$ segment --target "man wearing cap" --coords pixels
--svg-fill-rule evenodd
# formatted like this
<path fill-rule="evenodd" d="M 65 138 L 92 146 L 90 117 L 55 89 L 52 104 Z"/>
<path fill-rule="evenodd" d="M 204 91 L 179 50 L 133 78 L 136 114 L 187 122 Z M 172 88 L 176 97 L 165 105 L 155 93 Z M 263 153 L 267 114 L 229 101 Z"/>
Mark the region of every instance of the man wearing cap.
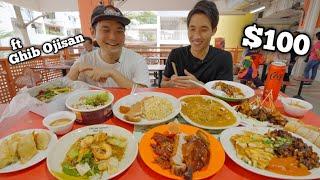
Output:
<path fill-rule="evenodd" d="M 80 58 L 71 68 L 67 76 L 72 80 L 80 80 L 99 87 L 116 87 L 129 88 L 136 84 L 140 87 L 148 87 L 150 84 L 147 64 L 142 56 L 124 47 L 125 35 L 125 26 L 129 24 L 130 20 L 124 16 L 118 8 L 110 5 L 106 6 L 100 5 L 93 10 L 91 17 L 91 32 L 92 36 L 97 42 L 100 47 L 97 49 L 80 57 Z"/>

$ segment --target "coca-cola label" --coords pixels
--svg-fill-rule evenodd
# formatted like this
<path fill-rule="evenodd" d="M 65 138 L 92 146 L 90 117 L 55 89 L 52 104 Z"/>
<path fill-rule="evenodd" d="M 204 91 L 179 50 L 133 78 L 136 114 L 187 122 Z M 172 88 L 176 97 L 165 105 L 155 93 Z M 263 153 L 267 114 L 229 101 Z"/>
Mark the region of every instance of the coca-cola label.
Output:
<path fill-rule="evenodd" d="M 283 79 L 283 74 L 279 74 L 276 72 L 274 72 L 270 74 L 270 80 L 277 79 L 275 80 L 279 80 Z"/>

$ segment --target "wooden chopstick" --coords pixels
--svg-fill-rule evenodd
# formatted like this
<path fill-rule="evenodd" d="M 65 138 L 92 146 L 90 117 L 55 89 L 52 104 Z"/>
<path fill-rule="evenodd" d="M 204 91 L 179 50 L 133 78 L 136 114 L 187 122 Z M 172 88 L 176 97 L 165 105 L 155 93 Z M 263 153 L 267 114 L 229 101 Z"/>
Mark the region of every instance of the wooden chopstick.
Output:
<path fill-rule="evenodd" d="M 174 72 L 174 73 L 177 77 L 178 75 L 175 63 L 174 62 L 170 62 L 172 63 L 172 65 Z"/>

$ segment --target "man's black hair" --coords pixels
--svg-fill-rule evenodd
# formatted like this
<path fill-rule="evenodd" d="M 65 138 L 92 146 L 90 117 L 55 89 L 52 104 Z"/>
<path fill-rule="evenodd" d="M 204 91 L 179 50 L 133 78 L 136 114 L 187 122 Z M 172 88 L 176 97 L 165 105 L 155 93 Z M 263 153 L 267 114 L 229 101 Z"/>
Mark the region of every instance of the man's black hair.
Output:
<path fill-rule="evenodd" d="M 202 14 L 206 15 L 209 19 L 211 23 L 212 29 L 216 28 L 219 21 L 219 12 L 215 3 L 211 1 L 205 0 L 200 0 L 189 13 L 187 19 L 187 24 L 189 27 L 190 21 L 191 19 L 194 14 Z"/>

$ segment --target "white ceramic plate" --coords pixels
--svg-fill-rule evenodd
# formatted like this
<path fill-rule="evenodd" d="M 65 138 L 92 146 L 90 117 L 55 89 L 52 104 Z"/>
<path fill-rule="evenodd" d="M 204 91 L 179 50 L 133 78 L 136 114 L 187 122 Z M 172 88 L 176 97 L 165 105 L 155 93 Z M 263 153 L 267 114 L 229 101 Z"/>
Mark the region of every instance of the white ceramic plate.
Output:
<path fill-rule="evenodd" d="M 210 99 L 217 102 L 221 104 L 235 116 L 236 120 L 236 122 L 235 123 L 231 125 L 218 127 L 206 126 L 199 124 L 193 121 L 186 115 L 180 111 L 181 116 L 189 123 L 200 128 L 209 129 L 217 130 L 218 129 L 226 129 L 232 127 L 238 126 L 240 122 L 240 120 L 238 116 L 236 111 L 227 103 L 217 98 L 211 96 L 203 95 L 188 95 L 186 96 L 180 97 L 179 101 L 180 99 L 181 104 L 183 103 L 182 100 L 189 97 L 197 97 L 199 96 L 208 99 Z"/>
<path fill-rule="evenodd" d="M 152 125 L 162 123 L 174 118 L 177 114 L 179 114 L 181 107 L 180 101 L 178 99 L 171 95 L 163 93 L 155 92 L 141 92 L 143 93 L 139 93 L 131 95 L 126 96 L 118 100 L 113 106 L 113 112 L 116 117 L 124 122 L 136 125 Z M 119 110 L 120 106 L 130 106 L 136 103 L 146 97 L 152 97 L 150 96 L 155 96 L 159 97 L 164 98 L 171 102 L 173 106 L 173 112 L 165 118 L 160 120 L 152 120 L 142 119 L 141 121 L 137 122 L 133 122 L 129 121 L 124 118 L 124 114 L 120 113 Z"/>
<path fill-rule="evenodd" d="M 61 165 L 67 153 L 70 148 L 79 138 L 92 134 L 96 134 L 101 131 L 111 136 L 119 136 L 127 139 L 127 146 L 125 151 L 125 155 L 119 163 L 119 167 L 116 173 L 111 175 L 105 172 L 103 174 L 102 179 L 110 179 L 118 175 L 127 169 L 133 162 L 136 158 L 138 151 L 138 145 L 131 132 L 123 128 L 117 126 L 111 125 L 93 125 L 77 129 L 67 134 L 60 139 L 55 147 L 51 149 L 48 155 L 47 160 L 47 166 L 51 174 L 57 178 L 62 180 L 62 178 L 58 176 L 53 172 L 63 173 Z"/>
<path fill-rule="evenodd" d="M 232 102 L 236 102 L 245 100 L 250 98 L 254 96 L 255 94 L 254 90 L 251 88 L 243 84 L 237 82 L 229 81 L 218 80 L 214 81 L 211 81 L 206 83 L 205 86 L 207 88 L 205 88 L 208 92 L 217 97 L 226 101 Z M 222 82 L 236 87 L 240 88 L 243 93 L 246 96 L 242 98 L 235 98 L 227 96 L 224 92 L 219 90 L 213 89 L 211 88 L 218 82 Z"/>
<path fill-rule="evenodd" d="M 265 176 L 274 178 L 287 179 L 319 179 L 320 177 L 320 168 L 315 168 L 311 170 L 310 169 L 311 174 L 307 176 L 291 176 L 274 173 L 270 171 L 265 170 L 254 167 L 246 163 L 242 160 L 237 157 L 235 148 L 234 147 L 230 140 L 230 138 L 234 135 L 238 134 L 242 134 L 246 131 L 250 131 L 255 133 L 264 134 L 270 130 L 274 130 L 274 128 L 262 127 L 234 127 L 236 128 L 231 128 L 224 131 L 222 133 L 220 137 L 220 140 L 225 151 L 232 160 L 239 165 L 244 168 L 252 172 Z M 312 147 L 313 151 L 317 153 L 319 157 L 320 155 L 320 149 L 313 144 L 307 140 L 300 136 L 290 132 L 293 136 L 300 138 L 304 141 L 303 142 Z"/>
<path fill-rule="evenodd" d="M 33 131 L 37 132 L 44 131 L 48 133 L 51 137 L 51 139 L 47 149 L 45 150 L 38 150 L 38 152 L 34 157 L 24 164 L 20 163 L 19 161 L 15 163 L 0 169 L 0 173 L 6 173 L 18 171 L 29 167 L 34 165 L 46 158 L 50 148 L 54 147 L 58 140 L 56 135 L 48 130 L 44 129 L 29 129 L 17 132 L 16 132 L 1 139 L 0 142 L 1 144 L 3 140 L 10 139 L 12 135 L 19 133 L 20 134 L 29 134 L 33 132 Z"/>

